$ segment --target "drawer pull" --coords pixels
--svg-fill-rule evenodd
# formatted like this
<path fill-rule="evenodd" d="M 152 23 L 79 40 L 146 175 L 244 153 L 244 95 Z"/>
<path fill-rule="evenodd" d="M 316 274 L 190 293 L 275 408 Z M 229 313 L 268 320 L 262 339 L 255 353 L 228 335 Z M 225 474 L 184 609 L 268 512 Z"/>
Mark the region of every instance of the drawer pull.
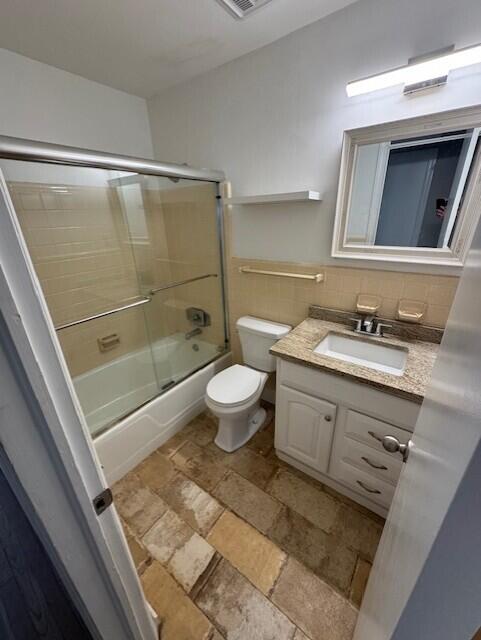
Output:
<path fill-rule="evenodd" d="M 382 464 L 378 464 L 374 463 L 368 458 L 364 456 L 362 456 L 361 459 L 365 462 L 371 467 L 378 470 L 389 470 L 387 469 L 389 468 Z"/>
<path fill-rule="evenodd" d="M 376 489 L 372 489 L 365 485 L 362 481 L 358 480 L 356 482 L 366 491 L 369 493 L 374 494 L 381 494 L 381 491 Z"/>
<path fill-rule="evenodd" d="M 382 437 L 377 435 L 376 433 L 371 430 L 369 430 L 368 433 L 370 436 L 381 443 L 383 442 L 383 438 Z"/>

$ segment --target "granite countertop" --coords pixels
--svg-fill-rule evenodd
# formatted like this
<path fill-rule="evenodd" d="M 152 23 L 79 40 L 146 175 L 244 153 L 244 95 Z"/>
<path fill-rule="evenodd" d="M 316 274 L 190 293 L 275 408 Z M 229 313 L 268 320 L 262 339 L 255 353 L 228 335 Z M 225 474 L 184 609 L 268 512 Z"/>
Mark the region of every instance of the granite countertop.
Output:
<path fill-rule="evenodd" d="M 280 340 L 271 348 L 270 353 L 283 359 L 345 377 L 420 404 L 424 398 L 438 350 L 439 344 L 408 338 L 400 338 L 387 334 L 383 338 L 361 337 L 344 324 L 313 318 L 307 318 L 286 336 Z M 408 354 L 404 374 L 398 376 L 312 352 L 314 348 L 330 331 L 361 340 L 378 343 L 385 346 L 389 345 L 406 350 Z"/>

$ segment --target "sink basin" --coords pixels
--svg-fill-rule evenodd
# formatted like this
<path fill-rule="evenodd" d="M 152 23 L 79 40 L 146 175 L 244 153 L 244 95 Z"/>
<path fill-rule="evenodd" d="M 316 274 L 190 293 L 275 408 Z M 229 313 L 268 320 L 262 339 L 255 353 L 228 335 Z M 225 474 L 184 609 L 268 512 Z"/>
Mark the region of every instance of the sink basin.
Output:
<path fill-rule="evenodd" d="M 390 345 L 382 345 L 377 342 L 371 342 L 369 338 L 362 339 L 354 338 L 342 334 L 330 333 L 313 349 L 314 353 L 349 362 L 376 370 L 382 372 L 400 376 L 403 374 L 406 364 L 408 350 Z"/>

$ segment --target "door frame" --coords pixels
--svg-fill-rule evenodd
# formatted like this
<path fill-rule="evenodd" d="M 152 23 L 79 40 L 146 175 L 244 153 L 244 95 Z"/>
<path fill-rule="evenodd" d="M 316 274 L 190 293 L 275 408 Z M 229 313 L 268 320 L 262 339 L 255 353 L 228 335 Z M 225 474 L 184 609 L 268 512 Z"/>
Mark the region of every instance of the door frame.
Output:
<path fill-rule="evenodd" d="M 107 485 L 70 378 L 65 360 L 22 234 L 5 181 L 1 174 L 0 181 L 0 348 L 1 363 L 0 412 L 0 440 L 21 484 L 57 553 L 57 561 L 62 563 L 61 572 L 68 573 L 75 592 L 71 594 L 76 602 L 79 597 L 94 626 L 93 635 L 108 640 L 156 640 L 157 631 L 137 575 L 118 516 L 114 508 L 110 508 L 98 517 L 91 502 Z"/>

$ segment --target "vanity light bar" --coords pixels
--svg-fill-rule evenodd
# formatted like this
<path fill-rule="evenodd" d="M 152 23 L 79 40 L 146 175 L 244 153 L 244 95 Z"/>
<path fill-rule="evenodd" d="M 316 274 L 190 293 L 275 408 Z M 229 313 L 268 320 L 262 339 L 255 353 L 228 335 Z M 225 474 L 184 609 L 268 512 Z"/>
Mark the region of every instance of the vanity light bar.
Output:
<path fill-rule="evenodd" d="M 434 79 L 446 77 L 450 71 L 475 64 L 481 63 L 481 44 L 479 44 L 422 61 L 401 67 L 379 74 L 348 83 L 346 87 L 347 95 L 351 97 L 398 85 L 418 85 Z"/>

